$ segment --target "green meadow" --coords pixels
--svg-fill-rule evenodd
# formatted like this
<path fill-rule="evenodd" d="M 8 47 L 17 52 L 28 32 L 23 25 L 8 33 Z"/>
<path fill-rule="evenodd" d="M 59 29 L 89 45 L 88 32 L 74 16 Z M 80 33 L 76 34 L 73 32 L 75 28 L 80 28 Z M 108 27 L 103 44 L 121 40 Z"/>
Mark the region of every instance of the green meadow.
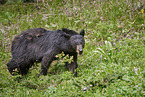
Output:
<path fill-rule="evenodd" d="M 23 0 L 9 0 L 4 4 L 0 6 L 0 96 L 3 97 L 70 97 L 135 97 L 145 97 L 145 3 L 143 7 L 144 0 L 40 0 L 36 2 L 32 2 L 24 3 Z M 85 42 L 86 42 L 83 54 L 84 55 L 78 56 L 78 77 L 74 77 L 70 71 L 67 71 L 63 63 L 63 60 L 54 61 L 51 65 L 46 76 L 42 76 L 38 77 L 40 69 L 41 63 L 35 63 L 32 67 L 29 72 L 26 76 L 16 75 L 18 76 L 12 76 L 8 71 L 6 65 L 11 58 L 11 47 L 12 41 L 16 35 L 23 31 L 40 27 L 44 28 L 48 30 L 53 30 L 62 29 L 63 27 L 71 29 L 79 32 L 84 28 L 86 32 L 85 37 Z"/>

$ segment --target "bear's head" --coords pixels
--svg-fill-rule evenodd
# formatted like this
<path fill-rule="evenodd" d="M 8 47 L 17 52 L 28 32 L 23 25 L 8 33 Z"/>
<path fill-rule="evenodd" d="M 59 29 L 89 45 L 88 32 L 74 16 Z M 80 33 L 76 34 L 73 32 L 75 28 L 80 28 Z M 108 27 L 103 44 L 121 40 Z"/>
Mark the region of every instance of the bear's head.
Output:
<path fill-rule="evenodd" d="M 61 30 L 66 33 L 67 33 L 67 37 L 68 37 L 71 45 L 74 50 L 77 50 L 75 51 L 79 54 L 82 54 L 83 53 L 83 49 L 85 45 L 84 34 L 85 36 L 85 30 L 83 30 L 85 29 L 81 30 L 80 34 L 72 30 L 71 30 L 64 28 Z"/>

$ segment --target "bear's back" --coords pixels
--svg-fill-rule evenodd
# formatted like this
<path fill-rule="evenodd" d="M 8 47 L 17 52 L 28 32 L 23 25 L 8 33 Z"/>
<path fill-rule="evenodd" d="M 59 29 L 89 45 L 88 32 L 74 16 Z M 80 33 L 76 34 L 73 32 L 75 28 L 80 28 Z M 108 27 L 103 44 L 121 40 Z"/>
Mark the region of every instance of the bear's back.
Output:
<path fill-rule="evenodd" d="M 32 40 L 41 36 L 48 31 L 42 28 L 33 28 L 35 29 L 30 29 L 22 32 L 14 38 L 12 42 L 12 46 L 11 51 L 16 50 L 14 49 L 20 46 L 23 45 L 24 42 L 27 42 L 32 41 Z"/>

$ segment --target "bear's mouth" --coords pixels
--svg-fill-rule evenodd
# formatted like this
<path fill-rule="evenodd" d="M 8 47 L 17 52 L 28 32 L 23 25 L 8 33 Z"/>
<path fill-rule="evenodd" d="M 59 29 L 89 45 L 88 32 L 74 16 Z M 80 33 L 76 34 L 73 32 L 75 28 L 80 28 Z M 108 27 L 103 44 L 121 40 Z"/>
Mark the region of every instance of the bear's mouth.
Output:
<path fill-rule="evenodd" d="M 81 45 L 77 45 L 76 53 L 77 52 L 80 56 L 83 52 L 83 46 Z"/>

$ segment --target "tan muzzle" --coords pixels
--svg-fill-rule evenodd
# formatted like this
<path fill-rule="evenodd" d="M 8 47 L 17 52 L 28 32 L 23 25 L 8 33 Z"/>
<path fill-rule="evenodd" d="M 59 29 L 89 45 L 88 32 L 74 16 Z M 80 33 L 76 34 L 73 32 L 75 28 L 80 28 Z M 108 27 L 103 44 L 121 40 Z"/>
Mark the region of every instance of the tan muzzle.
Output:
<path fill-rule="evenodd" d="M 83 46 L 81 45 L 77 45 L 77 47 L 76 52 L 81 55 L 83 51 Z"/>

